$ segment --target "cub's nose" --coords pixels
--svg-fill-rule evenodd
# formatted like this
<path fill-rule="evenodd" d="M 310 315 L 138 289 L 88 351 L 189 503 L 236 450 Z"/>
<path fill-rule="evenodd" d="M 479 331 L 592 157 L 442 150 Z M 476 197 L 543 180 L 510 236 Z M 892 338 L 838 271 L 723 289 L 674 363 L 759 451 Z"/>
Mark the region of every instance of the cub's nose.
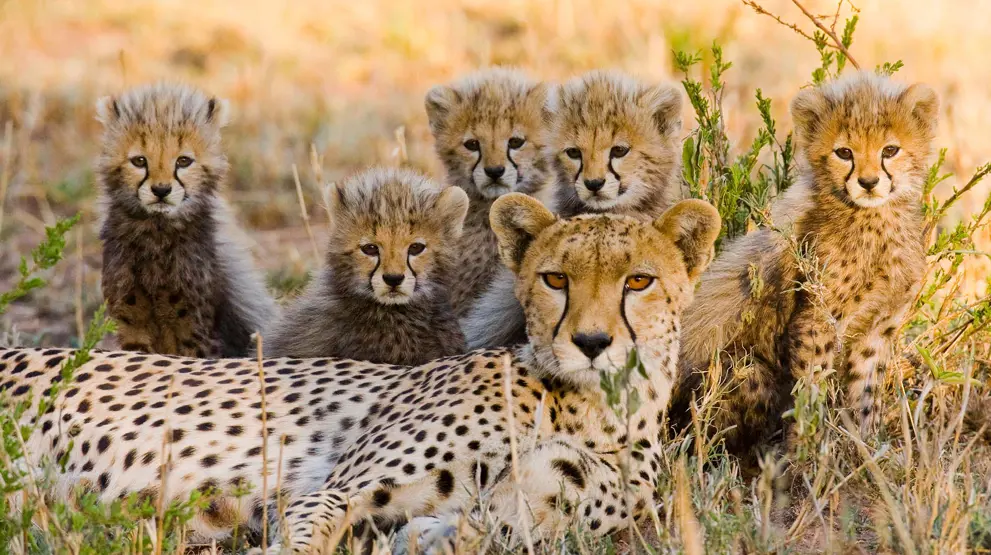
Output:
<path fill-rule="evenodd" d="M 879 183 L 879 176 L 874 176 L 872 177 L 858 177 L 858 182 L 865 190 L 870 191 Z"/>
<path fill-rule="evenodd" d="M 383 274 L 383 281 L 391 287 L 397 287 L 403 283 L 405 276 L 400 274 Z"/>
<path fill-rule="evenodd" d="M 603 332 L 594 332 L 592 333 L 577 333 L 572 336 L 572 342 L 591 360 L 593 360 L 612 344 L 613 338 Z"/>
<path fill-rule="evenodd" d="M 169 184 L 160 184 L 158 185 L 152 185 L 151 190 L 156 197 L 160 199 L 164 199 L 166 197 L 170 194 L 172 190 L 172 186 Z"/>
<path fill-rule="evenodd" d="M 497 179 L 501 177 L 505 172 L 505 167 L 501 165 L 500 166 L 486 167 L 484 168 L 484 172 L 489 178 L 493 179 Z"/>
<path fill-rule="evenodd" d="M 597 192 L 602 189 L 605 183 L 605 178 L 600 178 L 598 179 L 585 179 L 584 184 L 587 189 L 592 192 Z"/>

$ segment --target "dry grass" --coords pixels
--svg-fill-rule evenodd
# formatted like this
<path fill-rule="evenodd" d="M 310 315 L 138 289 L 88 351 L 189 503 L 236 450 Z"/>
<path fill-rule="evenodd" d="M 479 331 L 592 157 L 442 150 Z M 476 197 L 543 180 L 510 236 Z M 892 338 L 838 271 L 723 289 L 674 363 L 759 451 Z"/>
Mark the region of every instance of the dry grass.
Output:
<path fill-rule="evenodd" d="M 724 94 L 727 134 L 745 146 L 761 122 L 751 100 L 758 86 L 770 98 L 782 131 L 788 131 L 787 103 L 818 64 L 816 53 L 803 38 L 733 0 L 604 2 L 593 0 L 421 2 L 397 0 L 263 2 L 162 1 L 84 0 L 67 2 L 0 0 L 0 129 L 0 292 L 14 280 L 16 259 L 41 240 L 45 225 L 81 210 L 88 225 L 74 243 L 74 254 L 46 276 L 51 284 L 0 316 L 0 333 L 15 328 L 24 344 L 78 345 L 81 323 L 100 303 L 100 259 L 92 168 L 99 130 L 91 109 L 97 97 L 152 79 L 183 79 L 231 100 L 236 117 L 225 138 L 232 169 L 227 195 L 257 243 L 255 252 L 281 288 L 292 288 L 317 261 L 326 226 L 321 186 L 368 164 L 406 162 L 439 176 L 422 107 L 422 95 L 432 85 L 488 63 L 519 65 L 547 79 L 560 79 L 593 67 L 619 67 L 653 80 L 675 80 L 671 49 L 696 50 L 718 40 L 733 65 Z M 800 382 L 798 436 L 789 451 L 765 456 L 755 479 L 744 479 L 738 464 L 720 453 L 717 443 L 672 441 L 663 466 L 656 519 L 642 529 L 653 549 L 663 552 L 991 552 L 991 433 L 981 427 L 991 416 L 988 387 L 990 315 L 974 312 L 987 304 L 988 257 L 972 256 L 939 304 L 923 308 L 907 332 L 905 353 L 917 359 L 920 346 L 933 355 L 921 365 L 902 363 L 886 376 L 884 429 L 877 439 L 860 439 L 827 404 L 833 387 L 820 375 Z M 945 169 L 963 177 L 942 182 L 936 196 L 947 198 L 991 155 L 991 65 L 985 62 L 991 43 L 988 6 L 980 0 L 861 0 L 861 21 L 850 52 L 864 68 L 901 58 L 900 79 L 930 82 L 943 98 L 943 121 L 937 143 L 950 149 Z M 574 552 L 591 553 L 613 548 L 637 549 L 639 539 L 598 544 L 577 531 L 563 539 Z M 767 0 L 759 4 L 809 33 L 813 29 L 791 0 Z M 989 191 L 986 182 L 968 192 L 945 223 L 981 208 Z M 835 2 L 808 2 L 811 13 L 832 14 Z M 714 409 L 715 390 L 696 410 L 700 419 Z M 984 228 L 976 246 L 987 249 L 991 242 Z"/>

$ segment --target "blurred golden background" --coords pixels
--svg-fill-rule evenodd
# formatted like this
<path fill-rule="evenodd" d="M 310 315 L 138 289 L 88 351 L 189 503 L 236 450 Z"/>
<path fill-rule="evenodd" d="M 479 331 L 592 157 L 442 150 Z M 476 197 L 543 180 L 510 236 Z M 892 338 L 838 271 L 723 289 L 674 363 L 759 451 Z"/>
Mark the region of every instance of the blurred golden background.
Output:
<path fill-rule="evenodd" d="M 780 130 L 791 129 L 786 106 L 796 91 L 808 83 L 819 56 L 809 41 L 735 0 L 625 0 L 467 1 L 447 0 L 296 0 L 292 2 L 184 0 L 0 0 L 0 140 L 10 124 L 10 150 L 0 147 L 0 165 L 9 182 L 0 237 L 0 291 L 12 280 L 18 259 L 42 238 L 45 225 L 82 209 L 85 224 L 70 246 L 70 256 L 51 276 L 52 286 L 10 309 L 0 331 L 15 323 L 24 343 L 71 344 L 84 318 L 99 304 L 100 251 L 95 232 L 96 210 L 92 167 L 100 133 L 92 110 L 96 98 L 142 82 L 163 79 L 188 81 L 232 102 L 234 120 L 224 136 L 232 169 L 226 193 L 256 244 L 258 256 L 275 281 L 295 279 L 317 264 L 304 232 L 291 167 L 297 165 L 318 240 L 322 238 L 319 181 L 334 180 L 372 163 L 397 164 L 403 158 L 440 178 L 421 102 L 427 88 L 481 66 L 498 63 L 519 66 L 542 78 L 559 80 L 594 67 L 618 67 L 652 81 L 679 80 L 672 63 L 672 50 L 699 50 L 717 42 L 724 46 L 724 59 L 732 62 L 725 98 L 728 135 L 746 146 L 760 122 L 753 98 L 757 87 L 772 99 Z M 991 155 L 991 3 L 984 0 L 863 0 L 842 6 L 844 16 L 858 9 L 860 18 L 851 51 L 864 68 L 902 59 L 898 80 L 928 82 L 942 95 L 943 117 L 937 145 L 949 148 L 946 169 L 964 179 Z M 812 25 L 790 0 L 764 0 L 759 4 L 811 33 Z M 969 269 L 971 291 L 983 291 L 988 266 L 978 263 Z M 989 186 L 981 186 L 966 199 L 956 217 L 983 204 Z M 804 2 L 814 14 L 835 12 L 835 1 L 811 0 Z M 685 135 L 694 127 L 692 113 L 685 111 Z M 944 194 L 960 181 L 952 178 L 940 186 Z M 311 145 L 318 158 L 317 171 L 310 162 Z"/>

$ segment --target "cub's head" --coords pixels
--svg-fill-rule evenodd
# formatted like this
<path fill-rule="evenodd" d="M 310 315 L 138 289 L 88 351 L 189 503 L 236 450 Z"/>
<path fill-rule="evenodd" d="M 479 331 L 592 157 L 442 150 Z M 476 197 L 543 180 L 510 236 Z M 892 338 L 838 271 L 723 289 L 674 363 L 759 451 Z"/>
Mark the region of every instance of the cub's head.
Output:
<path fill-rule="evenodd" d="M 356 175 L 331 189 L 328 200 L 332 225 L 326 261 L 332 274 L 333 285 L 341 294 L 370 298 L 380 303 L 394 305 L 410 303 L 443 291 L 453 255 L 452 250 L 456 239 L 460 236 L 468 205 L 468 198 L 464 191 L 455 187 L 442 187 L 423 176 L 412 171 L 393 169 L 372 169 Z"/>
<path fill-rule="evenodd" d="M 437 153 L 445 166 L 450 182 L 483 198 L 492 199 L 509 192 L 536 193 L 547 181 L 548 165 L 545 158 L 546 132 L 550 119 L 549 104 L 552 100 L 552 91 L 548 85 L 531 80 L 521 72 L 502 68 L 493 68 L 470 75 L 453 84 L 434 87 L 426 96 L 425 105 Z"/>
<path fill-rule="evenodd" d="M 907 87 L 870 72 L 861 72 L 816 88 L 803 90 L 791 103 L 799 154 L 812 168 L 817 190 L 836 196 L 846 203 L 865 208 L 878 207 L 893 199 L 909 199 L 918 197 L 926 173 L 938 116 L 938 98 L 934 91 L 924 84 L 917 84 Z"/>
<path fill-rule="evenodd" d="M 118 96 L 101 98 L 96 105 L 97 117 L 104 127 L 102 153 L 98 164 L 105 196 L 113 206 L 124 210 L 134 217 L 145 217 L 150 214 L 172 217 L 193 216 L 208 206 L 227 171 L 227 162 L 222 150 L 220 130 L 226 124 L 228 111 L 226 103 L 185 85 L 156 84 L 132 89 Z"/>
<path fill-rule="evenodd" d="M 648 86 L 618 72 L 595 71 L 569 81 L 561 88 L 551 143 L 557 177 L 556 199 L 564 213 L 609 212 L 631 215 L 646 211 L 655 216 L 671 205 L 679 192 L 680 182 L 677 177 L 681 149 L 680 142 L 682 98 L 678 90 L 670 86 Z"/>
<path fill-rule="evenodd" d="M 494 202 L 490 215 L 503 262 L 517 274 L 516 295 L 524 308 L 530 344 L 540 367 L 556 377 L 581 386 L 597 387 L 600 371 L 622 367 L 635 346 L 647 369 L 671 379 L 677 361 L 680 313 L 692 300 L 693 284 L 709 262 L 721 223 L 715 208 L 700 200 L 687 200 L 676 205 L 653 222 L 643 222 L 630 217 L 611 215 L 585 215 L 559 221 L 538 200 L 522 195 L 508 195 Z"/>

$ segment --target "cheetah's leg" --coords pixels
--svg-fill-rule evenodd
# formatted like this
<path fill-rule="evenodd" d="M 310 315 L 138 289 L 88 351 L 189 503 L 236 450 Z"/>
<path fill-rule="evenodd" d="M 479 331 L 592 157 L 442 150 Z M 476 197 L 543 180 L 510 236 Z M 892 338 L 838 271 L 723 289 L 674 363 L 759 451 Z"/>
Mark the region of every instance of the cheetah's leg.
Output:
<path fill-rule="evenodd" d="M 805 376 L 817 366 L 826 369 L 832 368 L 838 344 L 839 333 L 836 324 L 814 306 L 806 305 L 794 316 L 787 329 L 788 351 L 787 358 L 790 370 L 795 377 Z"/>
<path fill-rule="evenodd" d="M 855 410 L 860 423 L 860 432 L 865 438 L 876 431 L 875 392 L 879 383 L 877 377 L 879 370 L 879 362 L 890 347 L 890 341 L 897 331 L 902 319 L 900 312 L 897 316 L 882 320 L 865 333 L 850 339 L 846 354 L 846 363 L 843 377 L 846 384 L 846 402 L 848 407 Z"/>
<path fill-rule="evenodd" d="M 342 491 L 334 489 L 325 489 L 302 496 L 292 501 L 286 509 L 284 522 L 286 530 L 281 537 L 288 538 L 289 552 L 294 554 L 315 553 L 331 553 L 332 541 L 336 539 L 342 545 L 346 538 L 344 534 L 338 534 L 338 530 L 344 525 L 357 523 L 367 515 L 367 503 L 363 496 L 350 497 Z M 282 544 L 276 543 L 267 552 L 273 555 L 284 553 Z"/>
<path fill-rule="evenodd" d="M 600 454 L 567 440 L 551 438 L 542 442 L 531 451 L 521 456 L 518 466 L 518 484 L 509 474 L 495 487 L 489 505 L 489 511 L 499 524 L 506 524 L 515 530 L 530 529 L 535 540 L 555 537 L 576 518 L 595 535 L 608 535 L 625 526 L 630 515 L 641 513 L 650 499 L 656 482 L 656 474 L 646 460 L 652 456 L 649 441 L 646 448 L 638 448 L 627 462 L 629 466 L 628 478 L 630 489 L 623 488 L 624 478 L 620 468 L 620 461 L 625 459 L 625 452 Z M 523 493 L 522 505 L 518 491 Z"/>

